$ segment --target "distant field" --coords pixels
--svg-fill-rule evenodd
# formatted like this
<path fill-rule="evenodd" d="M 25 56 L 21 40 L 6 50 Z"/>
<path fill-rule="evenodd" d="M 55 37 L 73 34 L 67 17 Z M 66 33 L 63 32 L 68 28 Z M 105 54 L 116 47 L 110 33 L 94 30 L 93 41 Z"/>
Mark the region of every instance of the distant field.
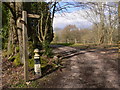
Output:
<path fill-rule="evenodd" d="M 69 46 L 73 45 L 73 43 L 51 43 L 51 45 L 58 45 Z"/>
<path fill-rule="evenodd" d="M 74 47 L 83 49 L 92 48 L 90 49 L 95 48 L 107 48 L 114 49 L 118 49 L 118 44 L 107 45 L 103 45 L 93 44 L 89 43 L 87 44 L 75 43 L 77 44 L 71 43 L 51 43 L 51 45 L 60 45 Z"/>

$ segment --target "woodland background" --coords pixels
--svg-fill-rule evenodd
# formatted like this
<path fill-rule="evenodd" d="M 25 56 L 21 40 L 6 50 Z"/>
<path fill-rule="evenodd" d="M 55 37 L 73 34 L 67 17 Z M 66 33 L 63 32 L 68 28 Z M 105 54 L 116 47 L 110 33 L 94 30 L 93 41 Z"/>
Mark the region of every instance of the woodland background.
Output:
<path fill-rule="evenodd" d="M 0 3 L 0 8 L 2 8 L 2 28 L 0 28 L 0 32 L 2 32 L 0 36 L 2 39 L 2 56 L 3 64 L 5 64 L 5 62 L 10 62 L 9 65 L 15 68 L 23 65 L 23 51 L 23 41 L 22 28 L 22 24 L 24 24 L 25 23 L 19 20 L 22 18 L 22 11 L 24 10 L 28 12 L 26 13 L 37 14 L 41 17 L 37 19 L 33 18 L 28 18 L 28 22 L 26 26 L 28 30 L 27 33 L 28 33 L 27 40 L 28 54 L 29 58 L 28 62 L 29 66 L 29 69 L 33 69 L 34 65 L 34 58 L 33 60 L 34 54 L 34 49 L 37 48 L 41 51 L 40 54 L 41 58 L 42 68 L 46 67 L 48 65 L 52 65 L 50 66 L 54 67 L 58 64 L 54 63 L 51 64 L 51 62 L 54 62 L 53 57 L 52 48 L 50 48 L 50 45 L 59 45 L 57 44 L 64 45 L 69 45 L 78 46 L 82 45 L 83 46 L 87 45 L 88 47 L 90 46 L 111 47 L 116 46 L 118 49 L 119 42 L 120 17 L 120 3 L 118 2 L 110 2 L 106 3 L 102 2 L 74 2 L 72 3 L 68 2 L 64 2 L 63 1 L 64 5 L 61 5 L 60 2 L 55 1 L 57 2 L 4 2 Z M 86 16 L 82 16 L 87 19 L 94 24 L 90 27 L 92 28 L 87 28 L 83 29 L 79 28 L 75 25 L 69 25 L 67 26 L 63 29 L 55 28 L 53 31 L 53 24 L 55 13 L 59 13 L 63 15 L 65 11 L 66 13 L 68 8 L 77 8 L 75 7 L 79 8 L 86 9 L 87 7 Z M 96 17 L 92 17 L 90 12 L 92 12 L 92 14 Z"/>

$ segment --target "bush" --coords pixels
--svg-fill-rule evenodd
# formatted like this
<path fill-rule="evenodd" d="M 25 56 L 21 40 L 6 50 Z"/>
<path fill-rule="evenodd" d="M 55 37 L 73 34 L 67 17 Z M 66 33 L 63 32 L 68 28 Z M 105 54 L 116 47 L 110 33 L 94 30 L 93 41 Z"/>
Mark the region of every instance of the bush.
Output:
<path fill-rule="evenodd" d="M 40 59 L 42 67 L 46 66 L 48 63 L 49 62 L 47 57 L 43 56 L 41 56 Z"/>
<path fill-rule="evenodd" d="M 28 67 L 33 68 L 34 68 L 34 58 L 30 59 L 28 61 Z"/>
<path fill-rule="evenodd" d="M 15 66 L 19 66 L 21 64 L 20 59 L 20 54 L 18 52 L 15 57 L 14 55 L 12 58 L 15 58 L 13 62 L 13 63 Z"/>
<path fill-rule="evenodd" d="M 7 57 L 8 52 L 5 50 L 2 51 L 2 56 L 3 58 Z"/>
<path fill-rule="evenodd" d="M 16 49 L 17 52 L 19 52 L 19 46 L 17 46 Z"/>
<path fill-rule="evenodd" d="M 50 43 L 46 41 L 44 42 L 43 42 L 42 46 L 43 44 L 43 49 L 46 51 L 42 54 L 47 55 L 47 57 L 51 57 L 52 55 L 52 49 L 49 47 Z"/>

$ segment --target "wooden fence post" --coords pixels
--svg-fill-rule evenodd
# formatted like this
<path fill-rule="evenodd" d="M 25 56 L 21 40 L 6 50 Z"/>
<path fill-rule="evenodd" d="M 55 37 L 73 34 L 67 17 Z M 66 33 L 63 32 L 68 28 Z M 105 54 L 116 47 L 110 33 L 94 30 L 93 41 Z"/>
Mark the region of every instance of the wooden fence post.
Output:
<path fill-rule="evenodd" d="M 22 24 L 23 32 L 23 54 L 24 68 L 24 79 L 26 83 L 28 80 L 28 56 L 27 43 L 27 12 L 26 11 L 22 11 L 22 18 L 24 22 L 24 24 Z"/>

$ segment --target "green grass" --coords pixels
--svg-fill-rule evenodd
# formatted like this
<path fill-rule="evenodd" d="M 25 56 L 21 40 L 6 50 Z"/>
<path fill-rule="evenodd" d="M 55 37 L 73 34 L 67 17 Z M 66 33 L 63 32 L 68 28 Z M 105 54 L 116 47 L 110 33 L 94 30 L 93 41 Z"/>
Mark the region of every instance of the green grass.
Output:
<path fill-rule="evenodd" d="M 109 45 L 101 45 L 90 43 L 85 44 L 79 43 L 73 44 L 75 43 L 53 43 L 50 45 L 61 45 L 65 46 L 76 47 L 82 49 L 95 49 L 104 48 L 108 49 L 106 48 L 117 49 L 118 47 L 118 45 L 117 44 Z"/>
<path fill-rule="evenodd" d="M 69 46 L 74 44 L 72 43 L 51 43 L 51 45 L 58 45 Z"/>
<path fill-rule="evenodd" d="M 78 47 L 82 49 L 98 49 L 102 48 L 109 49 L 118 49 L 118 45 L 117 44 L 109 45 L 103 45 L 91 44 L 78 44 L 80 43 L 71 45 L 69 46 L 73 47 Z"/>

